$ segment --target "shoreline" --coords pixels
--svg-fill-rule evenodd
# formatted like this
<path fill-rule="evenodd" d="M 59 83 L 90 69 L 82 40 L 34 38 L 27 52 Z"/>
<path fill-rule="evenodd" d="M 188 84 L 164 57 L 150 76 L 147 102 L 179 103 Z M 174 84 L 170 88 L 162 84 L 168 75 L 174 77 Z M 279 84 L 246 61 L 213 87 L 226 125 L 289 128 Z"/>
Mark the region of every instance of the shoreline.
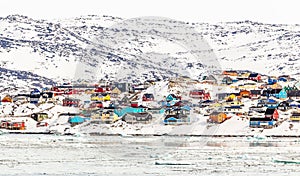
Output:
<path fill-rule="evenodd" d="M 282 138 L 299 138 L 300 140 L 300 135 L 264 135 L 263 133 L 262 136 L 256 136 L 261 134 L 251 134 L 253 135 L 248 134 L 242 135 L 244 134 L 236 135 L 204 135 L 198 134 L 200 135 L 194 134 L 190 135 L 186 134 L 182 135 L 174 134 L 130 134 L 126 135 L 118 134 L 95 133 L 82 133 L 80 134 L 91 136 L 117 136 L 126 138 L 137 137 L 202 137 L 221 138 L 232 138 L 251 137 L 263 137 Z M 32 135 L 57 135 L 57 133 L 47 132 L 36 132 L 16 131 L 6 131 L 1 135 L 10 134 L 16 134 L 23 135 L 27 134 Z M 58 135 L 65 136 L 76 136 L 76 133 L 68 133 L 62 134 L 58 133 Z"/>

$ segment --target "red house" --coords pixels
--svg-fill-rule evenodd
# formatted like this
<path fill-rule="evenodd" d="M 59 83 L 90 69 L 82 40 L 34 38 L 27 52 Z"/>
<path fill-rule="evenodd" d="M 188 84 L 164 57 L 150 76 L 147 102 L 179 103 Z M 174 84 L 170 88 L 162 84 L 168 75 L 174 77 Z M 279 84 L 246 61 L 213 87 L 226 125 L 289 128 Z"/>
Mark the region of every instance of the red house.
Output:
<path fill-rule="evenodd" d="M 93 91 L 96 93 L 105 93 L 106 92 L 106 88 L 104 87 L 98 87 Z"/>
<path fill-rule="evenodd" d="M 210 95 L 209 93 L 204 91 L 205 90 L 192 90 L 191 92 L 190 90 L 189 96 L 192 98 L 198 98 L 206 100 L 210 99 Z"/>
<path fill-rule="evenodd" d="M 103 103 L 101 102 L 94 102 L 92 103 L 91 103 L 89 107 L 92 108 L 103 108 Z"/>
<path fill-rule="evenodd" d="M 248 80 L 259 81 L 261 80 L 261 75 L 260 75 L 257 73 L 251 73 L 248 78 Z"/>
<path fill-rule="evenodd" d="M 132 103 L 131 101 L 131 107 L 137 108 L 139 105 L 137 101 L 133 101 Z"/>
<path fill-rule="evenodd" d="M 63 106 L 69 106 L 78 107 L 80 102 L 80 100 L 78 99 L 65 98 L 63 101 Z"/>
<path fill-rule="evenodd" d="M 265 118 L 269 118 L 274 120 L 278 120 L 279 116 L 279 114 L 277 110 L 278 109 L 268 108 L 265 113 Z"/>
<path fill-rule="evenodd" d="M 149 93 L 145 93 L 142 98 L 142 101 L 154 101 L 154 95 Z"/>

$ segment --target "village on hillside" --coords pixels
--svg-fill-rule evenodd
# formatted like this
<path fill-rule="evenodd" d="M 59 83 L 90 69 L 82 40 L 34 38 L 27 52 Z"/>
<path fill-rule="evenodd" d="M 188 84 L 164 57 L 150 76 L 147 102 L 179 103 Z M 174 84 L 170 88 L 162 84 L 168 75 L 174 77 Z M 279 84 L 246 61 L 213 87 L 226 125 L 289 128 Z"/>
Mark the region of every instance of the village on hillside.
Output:
<path fill-rule="evenodd" d="M 82 83 L 83 84 L 64 83 L 41 89 L 34 89 L 30 92 L 22 94 L 6 94 L 1 96 L 0 115 L 0 132 L 15 133 L 46 133 L 75 134 L 79 133 L 105 135 L 238 135 L 263 134 L 273 136 L 300 136 L 300 81 L 288 75 L 284 75 L 276 77 L 244 71 L 227 70 L 218 75 L 207 75 L 200 80 L 196 80 L 183 76 L 166 80 L 148 80 L 141 84 L 133 84 L 125 82 L 116 82 L 100 81 L 96 84 Z"/>

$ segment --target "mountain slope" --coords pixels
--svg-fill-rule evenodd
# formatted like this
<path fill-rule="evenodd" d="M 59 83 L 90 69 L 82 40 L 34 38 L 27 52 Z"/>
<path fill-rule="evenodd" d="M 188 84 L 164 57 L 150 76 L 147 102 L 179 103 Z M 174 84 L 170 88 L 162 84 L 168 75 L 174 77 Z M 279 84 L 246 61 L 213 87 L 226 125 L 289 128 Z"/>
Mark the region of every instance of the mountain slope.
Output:
<path fill-rule="evenodd" d="M 0 67 L 15 70 L 22 70 L 34 73 L 58 81 L 64 79 L 86 80 L 113 79 L 128 81 L 141 81 L 145 79 L 163 79 L 170 76 L 183 75 L 198 79 L 201 75 L 226 69 L 252 70 L 257 72 L 274 75 L 283 74 L 294 74 L 299 75 L 299 53 L 300 25 L 266 24 L 248 21 L 212 24 L 202 23 L 187 23 L 161 18 L 140 18 L 126 20 L 109 16 L 88 16 L 55 21 L 37 20 L 22 15 L 11 15 L 0 19 Z"/>

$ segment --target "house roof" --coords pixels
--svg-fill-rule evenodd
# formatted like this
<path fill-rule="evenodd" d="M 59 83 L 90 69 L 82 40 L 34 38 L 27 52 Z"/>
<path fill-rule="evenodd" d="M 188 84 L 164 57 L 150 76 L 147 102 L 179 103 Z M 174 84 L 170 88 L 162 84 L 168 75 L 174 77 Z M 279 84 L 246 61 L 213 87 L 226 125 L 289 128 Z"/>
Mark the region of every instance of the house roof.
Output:
<path fill-rule="evenodd" d="M 274 113 L 276 109 L 271 108 L 267 108 L 269 109 L 266 109 L 265 115 L 270 115 L 274 114 Z"/>
<path fill-rule="evenodd" d="M 251 77 L 257 77 L 258 75 L 258 73 L 252 73 L 248 76 Z"/>
<path fill-rule="evenodd" d="M 142 96 L 145 96 L 147 98 L 154 98 L 154 95 L 149 93 L 147 93 Z"/>
<path fill-rule="evenodd" d="M 289 90 L 291 91 L 287 91 L 288 96 L 300 96 L 300 90 Z"/>
<path fill-rule="evenodd" d="M 261 90 L 250 90 L 251 95 L 252 94 L 259 95 L 261 94 Z"/>
<path fill-rule="evenodd" d="M 213 111 L 215 112 L 213 112 L 209 115 L 217 115 L 223 112 Z"/>

